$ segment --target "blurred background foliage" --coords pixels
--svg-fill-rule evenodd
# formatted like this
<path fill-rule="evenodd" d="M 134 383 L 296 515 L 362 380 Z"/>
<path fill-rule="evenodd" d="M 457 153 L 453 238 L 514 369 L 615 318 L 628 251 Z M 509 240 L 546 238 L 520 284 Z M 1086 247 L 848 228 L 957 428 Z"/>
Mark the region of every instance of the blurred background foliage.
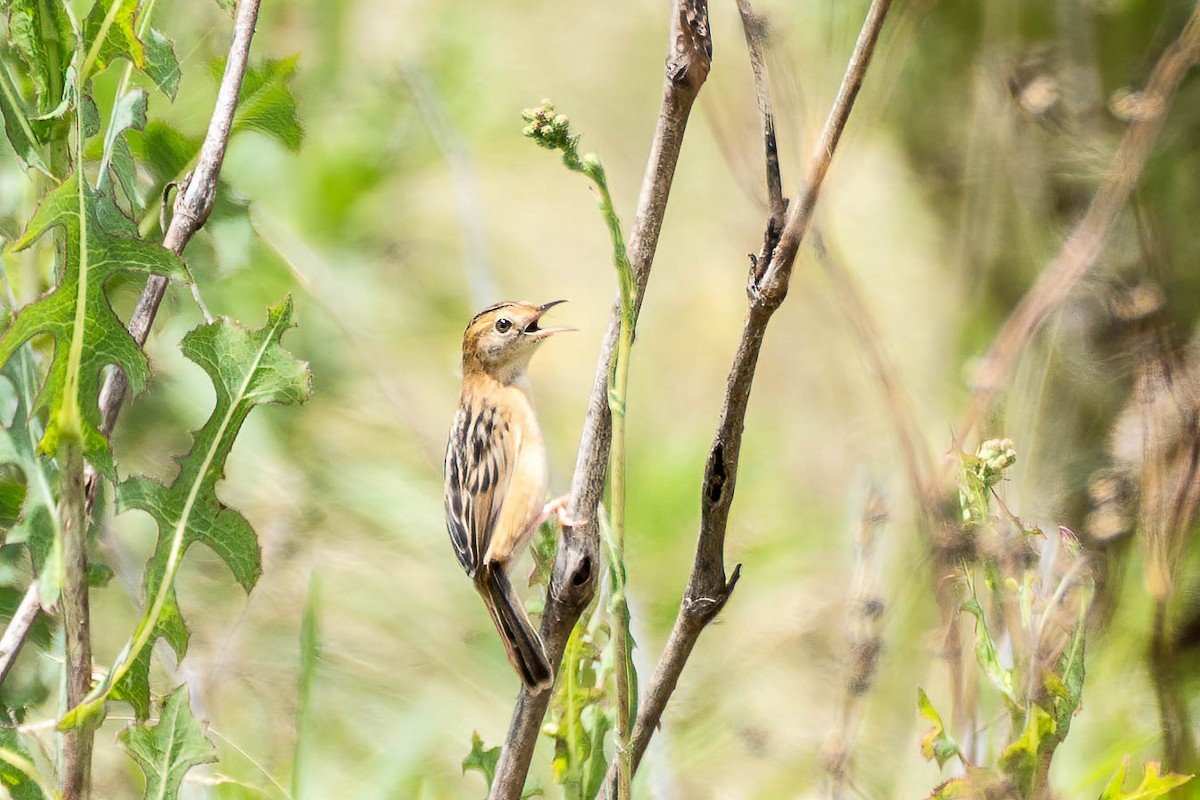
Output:
<path fill-rule="evenodd" d="M 556 493 L 568 487 L 583 414 L 615 287 L 606 237 L 586 188 L 521 137 L 520 110 L 550 96 L 604 160 L 619 213 L 629 225 L 658 107 L 668 12 L 666 3 L 601 4 L 298 0 L 264 3 L 253 51 L 257 59 L 297 57 L 291 81 L 306 134 L 296 150 L 252 131 L 236 138 L 225 162 L 222 204 L 186 255 L 211 310 L 258 326 L 266 306 L 291 291 L 301 323 L 285 344 L 313 367 L 315 396 L 302 411 L 268 408 L 251 417 L 234 451 L 221 496 L 252 520 L 264 546 L 265 574 L 248 601 L 213 554 L 194 548 L 177 583 L 194 635 L 183 667 L 197 713 L 211 722 L 222 759 L 186 791 L 221 798 L 279 796 L 262 769 L 287 783 L 297 735 L 303 737 L 302 798 L 481 797 L 480 776 L 460 773 L 473 733 L 500 742 L 518 683 L 443 533 L 441 447 L 457 399 L 460 332 L 475 310 L 499 298 L 570 299 L 555 318 L 581 330 L 542 349 L 532 369 Z M 931 453 L 946 452 L 969 392 L 971 370 L 1001 321 L 1059 247 L 1106 173 L 1123 130 L 1122 109 L 1192 10 L 1185 0 L 898 1 L 817 209 L 824 240 L 850 272 L 910 395 Z M 882 653 L 849 764 L 864 797 L 923 797 L 941 778 L 919 755 L 915 686 L 943 707 L 948 697 L 929 548 L 919 532 L 887 410 L 825 271 L 806 251 L 765 345 L 745 438 L 727 560 L 745 564 L 739 591 L 700 642 L 644 764 L 638 794 L 663 798 L 786 798 L 824 795 L 824 749 L 840 714 L 854 545 L 869 486 L 881 486 L 891 513 L 878 538 L 879 589 L 885 604 Z M 1162 758 L 1160 721 L 1148 665 L 1152 612 L 1132 522 L 1092 534 L 1096 472 L 1124 467 L 1111 446 L 1138 358 L 1121 334 L 1114 303 L 1143 281 L 1160 286 L 1171 338 L 1186 344 L 1200 309 L 1200 79 L 1185 80 L 1142 181 L 1097 268 L 1027 352 L 986 432 L 1013 438 L 1019 455 L 1004 501 L 1026 521 L 1074 529 L 1094 554 L 1100 582 L 1083 708 L 1053 764 L 1052 782 L 1064 797 L 1096 797 L 1126 753 L 1136 761 Z M 639 666 L 647 674 L 671 625 L 692 560 L 702 468 L 745 307 L 746 254 L 759 246 L 765 214 L 753 89 L 735 4 L 713 4 L 714 67 L 689 128 L 634 349 L 629 398 L 628 572 Z M 768 20 L 786 194 L 793 192 L 866 10 L 863 0 L 759 1 Z M 128 407 L 114 438 L 123 471 L 167 478 L 212 403 L 212 388 L 176 345 L 201 318 L 186 288 L 173 286 L 147 348 L 157 373 L 151 391 Z M 217 88 L 209 65 L 224 55 L 231 21 L 217 4 L 159 0 L 154 24 L 175 40 L 184 75 L 177 102 L 152 94 L 150 116 L 200 138 Z M 118 578 L 93 595 L 98 660 L 108 664 L 136 620 L 139 567 L 155 541 L 149 517 L 110 514 L 102 540 Z M 311 575 L 319 575 L 322 654 L 296 734 L 301 620 Z M 34 189 L 0 142 L 0 233 L 11 239 L 35 204 Z M 97 747 L 98 795 L 132 797 L 141 779 L 115 748 Z M 2 696 L 8 706 L 35 702 L 45 657 L 30 647 Z M 1200 585 L 1190 551 L 1181 568 L 1171 617 L 1186 634 Z M 532 776 L 554 797 L 548 741 L 535 758 Z M 45 289 L 48 273 L 12 276 L 24 301 Z M 22 589 L 12 565 L 0 605 L 14 608 Z M 115 294 L 125 315 L 140 288 L 130 283 Z M 117 69 L 98 79 L 97 96 L 113 93 Z M 125 723 L 110 718 L 100 744 Z"/>

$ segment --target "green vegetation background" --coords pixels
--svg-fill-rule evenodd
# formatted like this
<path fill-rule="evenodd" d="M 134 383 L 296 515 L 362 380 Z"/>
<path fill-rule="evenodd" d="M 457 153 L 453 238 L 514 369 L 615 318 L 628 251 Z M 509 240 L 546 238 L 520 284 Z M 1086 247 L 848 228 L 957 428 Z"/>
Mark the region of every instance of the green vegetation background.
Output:
<path fill-rule="evenodd" d="M 304 798 L 450 798 L 482 795 L 481 777 L 459 773 L 473 731 L 498 744 L 518 685 L 484 611 L 448 548 L 442 519 L 441 454 L 457 395 L 460 331 L 476 309 L 498 298 L 571 299 L 554 317 L 581 330 L 545 346 L 532 368 L 555 490 L 565 492 L 614 286 L 607 236 L 586 187 L 521 137 L 520 109 L 550 96 L 605 161 L 618 211 L 631 222 L 661 88 L 667 17 L 665 3 L 295 1 L 264 3 L 253 54 L 299 58 L 293 84 L 307 136 L 296 154 L 253 134 L 234 142 L 222 173 L 252 220 L 215 216 L 186 255 L 211 309 L 259 325 L 263 307 L 292 291 L 301 323 L 287 347 L 313 365 L 315 395 L 304 409 L 265 409 L 250 420 L 234 451 L 221 495 L 252 520 L 265 548 L 264 575 L 248 602 L 213 554 L 192 550 L 177 585 L 194 631 L 187 663 L 194 707 L 220 735 L 221 764 L 208 772 L 263 786 L 263 776 L 226 738 L 283 780 L 294 752 L 299 625 L 311 575 L 320 575 L 323 657 L 311 691 Z M 1140 84 L 1191 8 L 1180 0 L 992 0 L 980 3 L 898 2 L 818 207 L 818 226 L 852 271 L 911 395 L 933 452 L 944 452 L 967 395 L 968 370 L 1006 313 L 1058 247 L 1109 164 L 1123 125 L 1107 108 L 1114 92 Z M 654 797 L 789 798 L 820 794 L 822 744 L 835 728 L 845 656 L 845 615 L 857 520 L 870 483 L 884 486 L 892 509 L 880 563 L 886 614 L 884 652 L 853 757 L 855 778 L 869 797 L 923 797 L 940 777 L 919 755 L 915 687 L 922 684 L 937 705 L 947 697 L 927 549 L 915 528 L 889 421 L 827 278 L 805 253 L 767 340 L 747 426 L 727 561 L 745 564 L 737 593 L 696 649 L 643 770 Z M 714 67 L 688 132 L 634 350 L 629 392 L 628 572 L 639 666 L 648 672 L 670 627 L 692 561 L 702 467 L 744 311 L 746 256 L 762 238 L 761 157 L 751 80 L 734 3 L 713 4 Z M 1083 489 L 1130 388 L 1125 363 L 1106 361 L 1085 324 L 1104 295 L 1097 280 L 1083 287 L 1026 360 L 1011 388 L 1005 430 L 1021 453 L 1006 500 L 1027 521 L 1082 528 Z M 1066 798 L 1096 796 L 1125 753 L 1137 761 L 1161 757 L 1158 716 L 1145 663 L 1150 615 L 1136 541 L 1112 547 L 1117 615 L 1090 647 L 1084 707 L 1054 763 L 1053 782 Z M 770 19 L 785 191 L 793 191 L 862 19 L 864 1 L 758 2 Z M 1139 193 L 1166 253 L 1151 269 L 1166 288 L 1177 334 L 1186 339 L 1199 307 L 1200 79 L 1185 81 Z M 185 288 L 174 286 L 149 346 L 156 392 L 128 408 L 114 440 L 125 470 L 164 476 L 211 404 L 211 387 L 173 344 L 200 319 Z M 151 95 L 151 115 L 200 136 L 216 89 L 206 65 L 224 52 L 231 22 L 216 4 L 160 0 L 154 23 L 173 38 L 185 71 L 179 102 Z M 98 661 L 108 664 L 138 616 L 129 588 L 116 581 L 92 596 Z M 33 189 L 0 142 L 0 224 L 22 219 Z M 117 748 L 97 748 L 99 796 L 131 797 L 139 782 Z M 1106 280 L 1145 272 L 1128 215 L 1103 260 Z M 136 566 L 155 541 L 150 518 L 131 513 L 120 527 L 123 550 Z M 1060 99 L 1048 112 L 1020 91 L 1043 76 Z M 223 799 L 260 796 L 233 783 L 188 789 Z M 545 748 L 532 774 L 554 796 Z M 36 295 L 38 277 L 21 275 L 23 296 Z M 101 744 L 125 723 L 109 720 Z M 114 70 L 97 87 L 112 94 Z"/>

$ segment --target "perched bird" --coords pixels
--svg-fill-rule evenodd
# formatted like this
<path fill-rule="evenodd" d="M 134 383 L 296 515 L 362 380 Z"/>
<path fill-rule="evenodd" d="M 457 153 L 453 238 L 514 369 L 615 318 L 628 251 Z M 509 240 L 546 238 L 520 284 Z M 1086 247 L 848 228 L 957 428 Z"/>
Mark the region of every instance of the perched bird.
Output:
<path fill-rule="evenodd" d="M 536 691 L 552 683 L 553 673 L 542 642 L 510 584 L 506 569 L 540 524 L 554 514 L 565 525 L 575 524 L 565 516 L 566 496 L 544 503 L 548 480 L 544 441 L 536 418 L 527 367 L 538 345 L 554 334 L 575 329 L 562 327 L 542 328 L 539 323 L 547 310 L 565 301 L 559 300 L 538 306 L 523 302 L 500 302 L 475 315 L 465 330 L 462 347 L 462 392 L 450 432 L 444 464 L 444 497 L 448 532 L 458 560 L 480 593 L 504 644 L 510 661 L 528 687 Z"/>

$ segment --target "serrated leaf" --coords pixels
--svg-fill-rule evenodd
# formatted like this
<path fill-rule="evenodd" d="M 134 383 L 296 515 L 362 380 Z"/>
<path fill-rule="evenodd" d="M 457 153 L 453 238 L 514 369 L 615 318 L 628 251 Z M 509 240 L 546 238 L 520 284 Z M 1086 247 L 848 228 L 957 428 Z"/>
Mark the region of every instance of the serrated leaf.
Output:
<path fill-rule="evenodd" d="M 118 58 L 126 58 L 141 70 L 145 62 L 145 50 L 134 29 L 134 20 L 140 0 L 96 0 L 83 24 L 83 52 L 87 55 L 82 77 L 85 82 L 95 73 L 103 71 L 110 62 Z"/>
<path fill-rule="evenodd" d="M 140 212 L 142 206 L 136 184 L 136 164 L 124 135 L 129 131 L 142 131 L 146 124 L 147 95 L 142 89 L 135 89 L 120 97 L 114 106 L 109 125 L 104 138 L 97 186 L 97 190 L 111 198 L 114 194 L 111 176 L 115 176 L 135 214 Z M 128 235 L 136 235 L 136 226 L 129 220 L 127 228 L 132 232 Z M 110 205 L 116 209 L 115 201 Z"/>
<path fill-rule="evenodd" d="M 145 61 L 143 70 L 159 89 L 173 101 L 177 95 L 181 77 L 181 72 L 172 41 L 156 29 L 151 27 L 144 42 Z"/>
<path fill-rule="evenodd" d="M 217 761 L 217 752 L 213 743 L 207 738 L 205 726 L 191 713 L 188 687 L 184 683 L 163 700 L 159 721 L 153 725 L 131 724 L 119 733 L 118 739 L 126 751 L 143 771 L 146 780 L 145 799 L 172 800 L 176 799 L 185 774 L 194 766 Z"/>
<path fill-rule="evenodd" d="M 232 128 L 234 133 L 244 130 L 255 130 L 274 138 L 292 151 L 298 150 L 303 140 L 303 129 L 298 118 L 296 100 L 288 85 L 298 63 L 298 54 L 279 60 L 268 60 L 260 67 L 250 66 L 246 71 Z M 219 79 L 224 70 L 224 61 L 217 61 L 213 67 L 214 75 Z"/>
<path fill-rule="evenodd" d="M 483 775 L 490 793 L 497 765 L 501 752 L 501 747 L 497 746 L 486 749 L 478 732 L 473 732 L 471 750 L 462 762 L 462 773 L 465 774 L 469 770 L 474 770 L 479 772 Z"/>
<path fill-rule="evenodd" d="M 1055 732 L 1055 723 L 1050 714 L 1035 704 L 1031 708 L 1021 735 L 1001 752 L 998 764 L 1002 770 L 1013 777 L 1017 785 L 1027 791 L 1031 785 L 1038 766 L 1039 755 L 1043 747 Z"/>
<path fill-rule="evenodd" d="M 976 636 L 976 658 L 991 683 L 1003 696 L 1011 709 L 1019 706 L 1016 699 L 1012 671 L 1001 664 L 998 653 L 987 626 L 984 612 L 977 599 L 972 597 L 962 605 L 962 610 L 974 616 L 976 620 L 975 630 Z"/>
<path fill-rule="evenodd" d="M 55 796 L 38 773 L 31 756 L 18 731 L 13 727 L 6 725 L 0 728 L 0 784 L 13 800 L 46 800 Z"/>
<path fill-rule="evenodd" d="M 8 0 L 8 43 L 24 62 L 38 97 L 40 110 L 45 111 L 60 99 L 57 91 L 52 91 L 52 87 L 63 85 L 62 77 L 76 45 L 76 38 L 63 3 L 44 0 Z"/>
<path fill-rule="evenodd" d="M 947 733 L 941 715 L 935 710 L 923 689 L 918 687 L 918 708 L 919 714 L 931 723 L 932 727 L 922 737 L 920 741 L 920 753 L 927 761 L 935 759 L 940 767 L 944 766 L 945 762 L 954 757 L 962 758 L 959 747 L 954 739 Z"/>
<path fill-rule="evenodd" d="M 181 175 L 198 152 L 202 142 L 200 138 L 187 136 L 163 122 L 152 119 L 147 125 L 144 133 L 131 133 L 126 137 L 135 156 L 144 164 L 160 187 L 170 181 Z"/>
<path fill-rule="evenodd" d="M 134 89 L 118 99 L 114 107 L 109 127 L 105 135 L 97 185 L 98 189 L 103 191 L 109 184 L 109 169 L 113 164 L 115 146 L 125 132 L 131 129 L 142 130 L 146 124 L 147 96 L 142 89 Z M 122 183 L 127 182 L 122 178 Z"/>
<path fill-rule="evenodd" d="M 66 229 L 66 258 L 57 287 L 20 310 L 0 337 L 0 364 L 6 363 L 21 345 L 37 334 L 48 334 L 54 341 L 54 353 L 45 383 L 32 412 L 48 405 L 51 415 L 40 445 L 41 453 L 54 453 L 65 422 L 69 429 L 77 422 L 86 459 L 105 477 L 115 480 L 115 472 L 107 441 L 99 431 L 100 415 L 98 400 L 101 371 L 107 365 L 117 365 L 126 372 L 132 391 L 140 392 L 149 374 L 146 357 L 111 308 L 104 293 L 105 283 L 118 273 L 127 272 L 182 278 L 186 275 L 182 261 L 171 252 L 147 242 L 110 235 L 99 222 L 97 194 L 77 172 L 45 196 L 14 249 L 25 249 L 54 226 Z"/>
<path fill-rule="evenodd" d="M 35 372 L 31 348 L 25 345 L 0 371 L 13 385 L 16 398 L 16 407 L 11 427 L 0 431 L 0 463 L 15 465 L 25 477 L 26 487 L 20 518 L 8 533 L 5 544 L 26 543 L 30 551 L 31 561 L 38 581 L 40 602 L 45 609 L 57 602 L 62 583 L 61 536 L 55 493 L 57 474 L 50 459 L 39 457 L 37 450 L 39 423 L 29 412 L 34 400 Z"/>
<path fill-rule="evenodd" d="M 257 538 L 247 519 L 221 502 L 215 488 L 223 476 L 225 462 L 245 419 L 254 407 L 270 403 L 293 405 L 304 402 L 311 392 L 311 375 L 306 364 L 297 360 L 280 345 L 281 336 L 293 325 L 291 297 L 269 309 L 266 326 L 251 331 L 225 319 L 195 328 L 180 344 L 185 356 L 203 368 L 214 384 L 216 404 L 207 422 L 193 434 L 192 448 L 181 458 L 179 475 L 169 487 L 145 477 L 132 478 L 119 485 L 117 496 L 119 510 L 140 509 L 150 514 L 158 528 L 158 542 L 145 574 L 147 610 L 135 634 L 103 682 L 60 721 L 60 728 L 68 728 L 101 713 L 104 702 L 116 685 L 123 697 L 141 706 L 150 689 L 139 664 L 149 665 L 142 655 L 159 636 L 166 638 L 181 659 L 187 651 L 187 632 L 175 598 L 174 581 L 186 549 L 196 541 L 205 544 L 224 560 L 241 586 L 249 593 L 261 572 L 261 556 Z"/>
<path fill-rule="evenodd" d="M 0 116 L 3 120 L 6 135 L 23 169 L 35 169 L 50 177 L 53 177 L 41 156 L 38 138 L 29 119 L 28 112 L 3 62 L 0 60 Z"/>
<path fill-rule="evenodd" d="M 1123 787 L 1128 771 L 1130 759 L 1127 755 L 1098 800 L 1150 800 L 1164 795 L 1190 781 L 1193 776 L 1168 773 L 1164 774 L 1160 772 L 1161 767 L 1158 762 L 1145 762 L 1143 766 L 1144 773 L 1140 784 L 1131 792 L 1125 792 Z"/>

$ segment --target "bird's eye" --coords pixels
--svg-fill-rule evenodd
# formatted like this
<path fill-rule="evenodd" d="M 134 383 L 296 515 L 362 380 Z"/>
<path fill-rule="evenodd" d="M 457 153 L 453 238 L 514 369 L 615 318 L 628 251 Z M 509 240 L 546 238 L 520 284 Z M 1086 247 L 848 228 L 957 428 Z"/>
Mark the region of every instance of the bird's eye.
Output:
<path fill-rule="evenodd" d="M 497 331 L 504 333 L 508 332 L 512 326 L 512 324 L 510 320 L 506 318 L 499 318 L 495 325 Z"/>

